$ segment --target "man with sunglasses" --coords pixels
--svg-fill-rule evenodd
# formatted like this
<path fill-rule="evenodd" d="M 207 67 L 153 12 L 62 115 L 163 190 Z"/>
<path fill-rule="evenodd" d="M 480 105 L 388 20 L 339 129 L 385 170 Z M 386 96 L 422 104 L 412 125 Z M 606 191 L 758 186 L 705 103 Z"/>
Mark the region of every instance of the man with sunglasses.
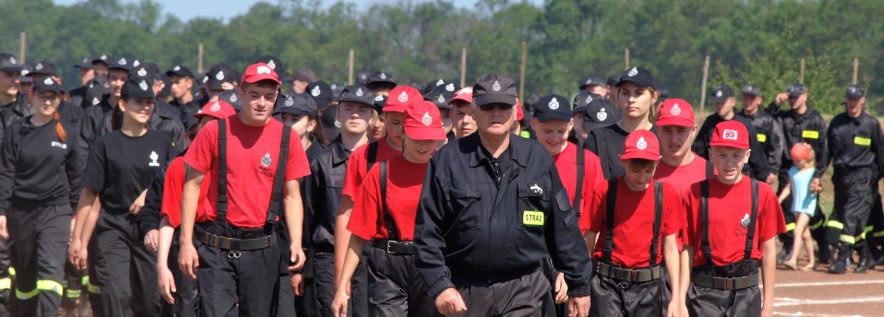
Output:
<path fill-rule="evenodd" d="M 474 116 L 478 127 L 477 132 L 443 146 L 431 160 L 424 181 L 415 228 L 416 267 L 426 283 L 440 313 L 468 316 L 511 315 L 541 316 L 555 314 L 544 310 L 543 303 L 550 295 L 550 284 L 543 275 L 540 264 L 548 255 L 564 275 L 568 286 L 570 315 L 584 316 L 588 315 L 589 287 L 589 260 L 568 195 L 561 182 L 554 162 L 541 145 L 534 141 L 514 136 L 510 132 L 516 119 L 516 92 L 513 78 L 492 73 L 481 76 L 473 87 Z"/>

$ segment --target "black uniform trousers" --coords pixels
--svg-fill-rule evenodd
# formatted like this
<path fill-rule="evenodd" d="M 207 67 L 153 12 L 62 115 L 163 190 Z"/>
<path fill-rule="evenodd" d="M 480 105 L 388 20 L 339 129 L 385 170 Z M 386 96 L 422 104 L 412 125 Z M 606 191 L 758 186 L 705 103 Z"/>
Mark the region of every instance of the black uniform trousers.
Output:
<path fill-rule="evenodd" d="M 310 267 L 304 271 L 310 272 L 304 276 L 305 290 L 303 308 L 306 316 L 318 316 L 325 317 L 332 316 L 331 305 L 334 297 L 336 279 L 335 278 L 334 253 L 317 251 L 313 253 L 312 258 L 308 257 L 307 263 Z M 351 280 L 351 291 L 350 302 L 348 306 L 348 315 L 356 317 L 368 316 L 368 275 L 362 261 L 357 267 Z M 362 258 L 365 258 L 365 251 Z"/>
<path fill-rule="evenodd" d="M 690 317 L 725 317 L 760 316 L 762 305 L 761 292 L 758 285 L 738 290 L 728 290 L 718 289 L 696 285 L 693 278 L 687 294 L 687 306 Z M 717 277 L 737 277 L 758 274 L 759 260 L 743 260 L 739 262 L 723 266 L 712 267 L 707 265 L 693 268 L 691 273 Z"/>
<path fill-rule="evenodd" d="M 855 245 L 863 241 L 865 229 L 874 204 L 873 200 L 876 196 L 873 191 L 878 178 L 871 168 L 859 168 L 848 171 L 837 169 L 832 177 L 835 189 L 835 199 L 833 211 L 829 218 L 827 225 L 829 237 L 829 241 L 837 241 L 845 245 Z"/>
<path fill-rule="evenodd" d="M 260 317 L 275 315 L 275 303 L 278 297 L 279 269 L 279 248 L 275 245 L 262 249 L 247 251 L 228 251 L 198 243 L 198 251 L 200 263 L 197 282 L 199 286 L 199 314 L 206 317 L 225 316 Z"/>
<path fill-rule="evenodd" d="M 160 312 L 160 296 L 157 284 L 156 255 L 145 247 L 133 214 L 113 215 L 102 209 L 93 237 L 90 241 L 89 256 L 91 265 L 89 286 L 90 298 L 94 315 L 101 317 L 126 316 L 131 314 L 137 316 L 158 316 Z"/>
<path fill-rule="evenodd" d="M 489 317 L 543 316 L 547 316 L 543 303 L 551 301 L 550 284 L 541 269 L 537 271 L 504 281 L 482 281 L 461 279 L 454 275 L 452 281 L 465 302 L 467 309 L 466 313 L 452 315 L 450 316 Z"/>
<path fill-rule="evenodd" d="M 10 258 L 9 241 L 5 239 L 0 239 L 0 316 L 4 316 L 9 313 L 8 308 L 10 298 L 12 294 L 12 286 L 14 278 L 14 274 L 10 264 Z"/>
<path fill-rule="evenodd" d="M 66 260 L 67 241 L 70 234 L 72 210 L 68 204 L 59 205 L 37 206 L 30 208 L 18 208 L 13 206 L 7 215 L 11 246 L 10 251 L 12 265 L 17 269 L 14 283 L 15 295 L 11 301 L 10 316 L 56 316 L 59 310 L 63 293 L 63 273 Z"/>
<path fill-rule="evenodd" d="M 877 182 L 876 182 L 873 190 L 874 194 L 873 202 L 873 206 L 866 229 L 866 239 L 872 249 L 872 251 L 877 257 L 884 247 L 884 206 L 882 206 L 882 198 L 879 191 Z"/>
<path fill-rule="evenodd" d="M 368 296 L 370 316 L 385 317 L 406 317 L 441 316 L 435 306 L 435 300 L 428 292 L 428 288 L 416 269 L 413 255 L 394 255 L 375 247 L 369 247 L 367 251 L 368 275 L 368 284 L 371 291 Z"/>
<path fill-rule="evenodd" d="M 591 295 L 590 316 L 610 317 L 615 316 L 662 316 L 663 306 L 660 291 L 664 284 L 660 279 L 644 282 L 627 282 L 595 274 L 591 280 Z"/>
<path fill-rule="evenodd" d="M 174 305 L 162 300 L 161 316 L 168 317 L 193 317 L 198 316 L 199 309 L 199 295 L 197 281 L 192 279 L 185 275 L 178 264 L 179 253 L 180 249 L 179 235 L 179 231 L 176 230 L 170 247 L 167 266 L 172 273 L 176 288 L 176 292 L 172 294 L 175 301 Z"/>

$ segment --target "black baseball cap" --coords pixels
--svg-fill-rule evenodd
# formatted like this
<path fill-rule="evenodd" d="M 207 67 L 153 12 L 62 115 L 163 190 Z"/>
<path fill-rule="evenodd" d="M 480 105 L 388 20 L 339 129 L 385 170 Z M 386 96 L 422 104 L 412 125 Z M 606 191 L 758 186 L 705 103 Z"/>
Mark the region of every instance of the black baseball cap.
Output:
<path fill-rule="evenodd" d="M 8 53 L 0 53 L 0 71 L 8 73 L 17 73 L 21 71 L 24 67 L 19 61 L 16 56 Z"/>
<path fill-rule="evenodd" d="M 88 86 L 89 88 L 87 89 L 82 101 L 81 105 L 84 109 L 92 106 L 99 106 L 104 98 L 111 93 L 110 89 L 104 86 L 93 81 Z"/>
<path fill-rule="evenodd" d="M 338 138 L 341 132 L 341 123 L 337 119 L 337 113 L 338 105 L 329 105 L 324 111 L 321 116 L 320 121 L 325 135 L 328 139 L 333 140 Z"/>
<path fill-rule="evenodd" d="M 308 67 L 303 67 L 296 70 L 291 77 L 291 81 L 295 80 L 304 82 L 311 83 L 318 81 L 319 79 L 318 77 L 312 69 Z"/>
<path fill-rule="evenodd" d="M 796 98 L 801 96 L 802 94 L 806 93 L 806 88 L 803 84 L 797 83 L 790 85 L 787 89 L 787 91 L 790 97 Z"/>
<path fill-rule="evenodd" d="M 752 84 L 747 84 L 742 87 L 741 91 L 743 95 L 760 96 L 761 94 L 761 90 L 759 86 Z"/>
<path fill-rule="evenodd" d="M 590 86 L 598 86 L 605 85 L 606 83 L 602 81 L 601 77 L 592 76 L 579 83 L 578 88 L 581 90 L 585 89 Z"/>
<path fill-rule="evenodd" d="M 610 86 L 615 86 L 619 80 L 619 74 L 616 74 L 609 76 L 606 82 L 607 85 Z"/>
<path fill-rule="evenodd" d="M 727 99 L 735 96 L 733 89 L 729 85 L 723 84 L 709 92 L 714 103 L 724 103 Z"/>
<path fill-rule="evenodd" d="M 112 69 L 123 70 L 127 72 L 128 72 L 132 69 L 133 59 L 124 57 L 119 57 L 119 58 L 112 60 L 108 66 L 108 70 L 114 70 Z"/>
<path fill-rule="evenodd" d="M 155 98 L 153 90 L 150 84 L 144 79 L 135 77 L 127 80 L 124 84 L 122 88 L 121 94 L 123 98 L 130 99 L 140 99 Z"/>
<path fill-rule="evenodd" d="M 39 61 L 34 64 L 30 71 L 28 75 L 39 75 L 54 76 L 58 76 L 57 68 L 53 63 L 46 61 Z"/>
<path fill-rule="evenodd" d="M 584 108 L 582 113 L 585 131 L 590 131 L 596 128 L 610 125 L 620 119 L 618 113 L 612 104 L 607 100 L 599 97 L 591 100 Z"/>
<path fill-rule="evenodd" d="M 39 81 L 34 82 L 34 90 L 37 94 L 49 91 L 59 94 L 63 91 L 62 87 L 54 80 L 48 76 L 42 80 L 37 80 Z"/>
<path fill-rule="evenodd" d="M 533 116 L 542 122 L 553 120 L 558 120 L 569 121 L 571 118 L 571 107 L 566 98 L 560 95 L 552 94 L 541 97 L 534 105 Z"/>
<path fill-rule="evenodd" d="M 603 99 L 602 97 L 596 94 L 590 93 L 585 91 L 581 91 L 574 99 L 573 104 L 572 114 L 583 113 L 584 109 L 594 100 L 599 99 Z"/>
<path fill-rule="evenodd" d="M 389 88 L 391 89 L 397 85 L 393 78 L 392 74 L 383 71 L 379 71 L 373 73 L 368 76 L 366 86 L 373 90 L 377 88 Z"/>
<path fill-rule="evenodd" d="M 451 110 L 454 108 L 447 103 L 454 97 L 454 91 L 450 91 L 446 90 L 446 85 L 436 87 L 429 92 L 424 95 L 424 100 L 432 102 L 441 110 Z"/>
<path fill-rule="evenodd" d="M 347 102 L 351 102 L 360 103 L 374 107 L 375 103 L 372 95 L 370 91 L 366 86 L 357 84 L 358 85 L 352 85 L 345 87 L 341 92 L 338 99 L 340 103 Z"/>
<path fill-rule="evenodd" d="M 102 54 L 97 56 L 92 59 L 91 64 L 94 65 L 100 63 L 104 64 L 104 65 L 108 66 L 112 64 L 113 59 L 110 55 L 106 54 Z"/>
<path fill-rule="evenodd" d="M 74 65 L 73 67 L 76 68 L 88 69 L 92 69 L 94 65 L 93 65 L 92 61 L 96 58 L 89 56 L 85 56 L 79 63 Z"/>
<path fill-rule="evenodd" d="M 514 78 L 504 75 L 499 75 L 495 73 L 489 73 L 483 75 L 478 78 L 473 86 L 473 101 L 476 106 L 495 103 L 502 103 L 510 105 L 515 105 L 517 101 L 517 96 Z"/>
<path fill-rule="evenodd" d="M 286 74 L 284 65 L 280 59 L 272 55 L 263 55 L 255 60 L 252 64 L 259 63 L 264 63 L 278 74 Z"/>
<path fill-rule="evenodd" d="M 321 109 L 327 107 L 331 102 L 334 96 L 334 94 L 330 86 L 326 82 L 322 81 L 317 81 L 308 85 L 307 89 L 307 93 L 314 99 L 317 105 Z"/>
<path fill-rule="evenodd" d="M 219 96 L 219 100 L 225 101 L 232 105 L 237 112 L 238 112 L 242 109 L 242 105 L 237 94 L 238 90 L 224 90 Z"/>
<path fill-rule="evenodd" d="M 207 78 L 207 82 L 206 84 L 209 90 L 222 90 L 222 83 L 237 83 L 239 78 L 238 73 L 231 67 L 225 63 L 220 63 L 212 66 L 206 74 Z"/>
<path fill-rule="evenodd" d="M 374 108 L 379 112 L 377 113 L 382 113 L 384 108 L 387 104 L 387 96 L 379 94 L 375 95 L 372 99 Z"/>
<path fill-rule="evenodd" d="M 170 77 L 181 77 L 194 78 L 194 76 L 190 69 L 185 66 L 181 65 L 175 65 L 170 69 L 165 72 L 166 75 Z"/>
<path fill-rule="evenodd" d="M 134 69 L 132 71 L 129 76 L 138 79 L 143 79 L 147 81 L 149 85 L 152 85 L 156 79 L 156 77 L 153 72 L 150 71 L 145 65 L 141 65 L 141 66 Z"/>
<path fill-rule="evenodd" d="M 617 82 L 614 86 L 618 87 L 623 84 L 629 82 L 633 83 L 642 88 L 650 87 L 656 89 L 656 82 L 652 73 L 648 70 L 644 68 L 635 66 L 629 69 L 622 73 L 619 77 Z"/>
<path fill-rule="evenodd" d="M 846 90 L 845 97 L 849 99 L 859 99 L 863 97 L 864 97 L 864 89 L 862 86 L 856 85 L 849 85 Z"/>
<path fill-rule="evenodd" d="M 282 102 L 278 102 L 275 107 L 274 114 L 281 113 L 289 113 L 297 116 L 306 115 L 315 119 L 318 118 L 318 114 L 317 105 L 313 98 L 306 94 L 295 94 L 287 96 Z"/>

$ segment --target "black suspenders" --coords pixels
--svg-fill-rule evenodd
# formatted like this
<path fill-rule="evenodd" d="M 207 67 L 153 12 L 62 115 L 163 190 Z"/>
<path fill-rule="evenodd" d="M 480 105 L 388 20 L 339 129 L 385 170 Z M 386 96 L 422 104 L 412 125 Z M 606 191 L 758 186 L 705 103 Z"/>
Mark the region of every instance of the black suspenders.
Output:
<path fill-rule="evenodd" d="M 388 161 L 381 161 L 379 166 L 380 170 L 380 178 L 379 182 L 380 188 L 380 197 L 384 222 L 384 226 L 388 234 L 387 240 L 399 240 L 400 236 L 391 214 L 388 208 L 386 191 L 387 193 L 388 167 Z M 380 223 L 380 218 L 379 216 L 378 223 Z"/>
<path fill-rule="evenodd" d="M 377 141 L 373 141 L 368 144 L 367 155 L 367 161 L 366 174 L 377 161 L 377 155 L 379 147 L 379 142 Z"/>
<path fill-rule="evenodd" d="M 575 188 L 574 197 L 572 201 L 572 205 L 576 215 L 579 220 L 581 214 L 580 205 L 582 197 L 583 184 L 585 175 L 585 151 L 586 151 L 583 147 L 583 141 L 580 141 L 577 146 L 577 167 L 576 184 Z"/>
<path fill-rule="evenodd" d="M 606 198 L 606 207 L 607 211 L 606 218 L 606 231 L 604 247 L 602 258 L 606 263 L 612 263 L 614 222 L 615 210 L 617 191 L 617 177 L 608 181 L 609 186 Z M 656 266 L 657 262 L 659 239 L 662 219 L 663 199 L 662 183 L 658 181 L 654 181 L 654 201 L 655 203 L 653 233 L 652 241 L 650 249 L 650 258 L 649 263 L 651 267 Z"/>
<path fill-rule="evenodd" d="M 283 125 L 279 156 L 277 162 L 277 169 L 274 177 L 273 186 L 266 222 L 268 228 L 277 223 L 276 219 L 283 204 L 284 182 L 288 158 L 291 129 L 289 126 Z M 218 120 L 218 193 L 216 216 L 216 222 L 223 226 L 226 224 L 227 204 L 228 200 L 227 191 L 227 124 L 226 119 Z"/>
<path fill-rule="evenodd" d="M 709 193 L 709 180 L 705 180 L 700 183 L 701 189 L 701 200 L 700 205 L 702 233 L 701 250 L 707 265 L 713 265 L 710 243 L 709 230 L 709 205 L 708 201 Z M 751 179 L 751 210 L 750 221 L 745 245 L 744 260 L 750 260 L 754 238 L 756 220 L 758 211 L 758 180 Z"/>

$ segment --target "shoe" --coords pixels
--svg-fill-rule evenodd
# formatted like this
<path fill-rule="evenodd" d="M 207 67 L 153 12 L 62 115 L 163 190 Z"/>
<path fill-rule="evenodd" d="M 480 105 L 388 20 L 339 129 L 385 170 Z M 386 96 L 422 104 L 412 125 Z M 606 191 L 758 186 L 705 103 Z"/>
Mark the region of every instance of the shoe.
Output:
<path fill-rule="evenodd" d="M 852 248 L 850 245 L 842 244 L 839 248 L 838 255 L 834 262 L 828 270 L 827 273 L 838 274 L 845 274 L 850 264 L 850 260 L 852 253 Z"/>
<path fill-rule="evenodd" d="M 857 249 L 858 254 L 859 253 L 860 257 L 856 267 L 853 273 L 865 273 L 870 268 L 874 268 L 875 264 L 869 247 L 867 243 L 862 243 L 862 246 Z"/>

